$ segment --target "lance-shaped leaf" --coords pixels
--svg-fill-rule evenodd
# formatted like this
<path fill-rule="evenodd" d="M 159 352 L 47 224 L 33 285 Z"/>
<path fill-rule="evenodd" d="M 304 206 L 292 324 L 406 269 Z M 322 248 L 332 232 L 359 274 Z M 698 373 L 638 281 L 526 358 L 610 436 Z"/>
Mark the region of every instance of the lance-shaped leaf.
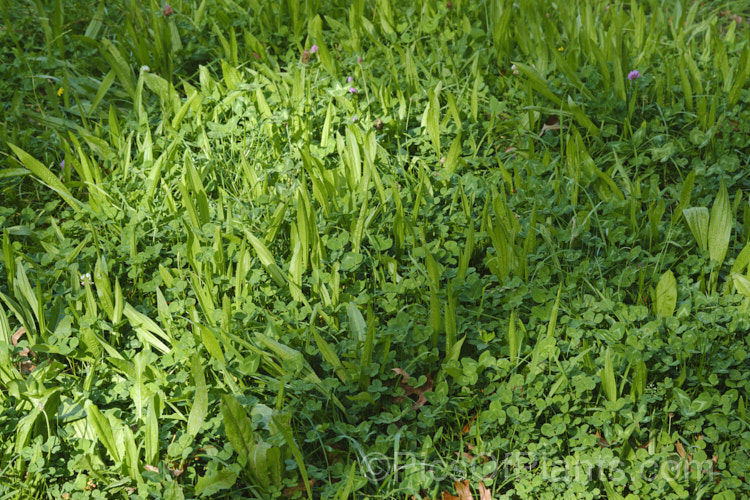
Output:
<path fill-rule="evenodd" d="M 655 314 L 665 317 L 669 316 L 673 316 L 676 305 L 677 293 L 676 280 L 672 272 L 668 270 L 661 277 L 657 285 L 656 292 Z"/>
<path fill-rule="evenodd" d="M 104 446 L 112 458 L 114 462 L 119 464 L 121 460 L 119 449 L 115 440 L 109 420 L 94 404 L 88 401 L 86 405 L 87 416 L 89 423 L 93 428 L 99 440 Z"/>
<path fill-rule="evenodd" d="M 360 342 L 364 342 L 367 334 L 367 324 L 363 316 L 354 302 L 350 302 L 347 306 L 347 317 L 348 315 L 350 329 L 354 339 Z"/>
<path fill-rule="evenodd" d="M 749 298 L 750 298 L 750 280 L 744 276 L 740 274 L 735 274 L 733 277 L 734 284 L 737 291 Z"/>
<path fill-rule="evenodd" d="M 719 192 L 712 207 L 708 232 L 708 246 L 710 258 L 719 264 L 723 262 L 727 252 L 733 223 L 733 219 L 731 206 L 726 188 L 722 179 L 720 185 Z"/>
<path fill-rule="evenodd" d="M 191 436 L 195 437 L 204 423 L 208 407 L 208 393 L 206 381 L 201 359 L 198 355 L 194 354 L 191 359 L 191 372 L 195 386 L 195 395 L 193 405 L 189 414 L 187 426 L 187 431 Z"/>
<path fill-rule="evenodd" d="M 286 277 L 276 262 L 273 256 L 267 247 L 258 238 L 253 235 L 250 231 L 246 230 L 246 237 L 256 252 L 263 266 L 278 286 L 284 287 L 287 283 Z"/>
<path fill-rule="evenodd" d="M 16 155 L 21 163 L 44 183 L 55 191 L 76 211 L 80 210 L 80 202 L 76 200 L 61 181 L 48 169 L 40 162 L 25 151 L 11 143 L 7 143 Z"/>
<path fill-rule="evenodd" d="M 703 251 L 707 250 L 708 244 L 709 212 L 707 208 L 703 207 L 691 207 L 683 210 L 683 216 L 684 216 L 689 228 L 694 236 L 699 247 Z"/>
<path fill-rule="evenodd" d="M 221 409 L 225 430 L 228 439 L 233 448 L 238 453 L 238 462 L 243 468 L 247 464 L 250 453 L 256 445 L 251 423 L 244 408 L 235 397 L 228 395 L 222 396 Z"/>
<path fill-rule="evenodd" d="M 613 402 L 617 400 L 617 390 L 616 383 L 611 355 L 611 349 L 607 348 L 604 359 L 604 367 L 601 372 L 601 377 L 602 387 L 606 397 L 609 401 Z"/>

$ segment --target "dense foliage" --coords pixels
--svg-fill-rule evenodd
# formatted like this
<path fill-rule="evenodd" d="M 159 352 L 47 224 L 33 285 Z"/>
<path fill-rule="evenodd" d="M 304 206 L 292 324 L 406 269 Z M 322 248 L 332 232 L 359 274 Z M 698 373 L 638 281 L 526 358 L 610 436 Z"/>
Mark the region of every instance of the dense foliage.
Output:
<path fill-rule="evenodd" d="M 750 357 L 750 204 L 748 88 L 750 65 L 745 2 L 649 1 L 368 1 L 157 0 L 0 0 L 0 222 L 3 256 L 0 262 L 0 497 L 4 498 L 472 498 L 734 499 L 748 497 Z"/>

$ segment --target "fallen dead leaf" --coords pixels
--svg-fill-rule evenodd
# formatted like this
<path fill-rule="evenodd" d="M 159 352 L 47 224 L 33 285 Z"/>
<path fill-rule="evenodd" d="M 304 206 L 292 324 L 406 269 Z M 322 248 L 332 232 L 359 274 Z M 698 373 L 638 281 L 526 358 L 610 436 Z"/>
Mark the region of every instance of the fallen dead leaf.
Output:
<path fill-rule="evenodd" d="M 466 425 L 462 428 L 462 432 L 463 434 L 467 434 L 470 431 L 471 427 L 471 426 L 476 419 L 477 417 L 475 414 Z"/>
<path fill-rule="evenodd" d="M 471 492 L 470 483 L 469 479 L 464 481 L 458 481 L 454 482 L 454 485 L 458 494 L 458 498 L 461 500 L 474 500 Z"/>
<path fill-rule="evenodd" d="M 490 490 L 482 483 L 478 483 L 478 489 L 480 497 L 480 500 L 492 500 L 492 494 Z"/>
<path fill-rule="evenodd" d="M 304 482 L 300 481 L 296 486 L 284 488 L 282 495 L 285 498 L 289 498 L 293 496 L 295 492 L 306 493 L 306 488 Z M 309 479 L 308 483 L 311 489 L 314 487 L 317 481 L 314 477 L 313 479 Z"/>
<path fill-rule="evenodd" d="M 152 465 L 148 464 L 147 463 L 144 467 L 145 470 L 152 472 L 159 472 L 159 469 L 156 467 Z"/>
<path fill-rule="evenodd" d="M 25 357 L 27 358 L 32 357 L 37 358 L 36 353 L 27 347 L 23 347 L 21 351 L 18 352 L 19 356 Z"/>
<path fill-rule="evenodd" d="M 22 361 L 17 364 L 17 368 L 24 376 L 30 373 L 35 369 L 37 365 L 29 361 Z M 22 336 L 26 334 L 25 328 L 21 325 L 11 337 L 12 346 L 17 346 Z M 28 359 L 33 357 L 35 361 L 37 357 L 35 352 L 27 347 L 23 347 L 18 354 L 19 356 Z"/>
<path fill-rule="evenodd" d="M 456 456 L 462 457 L 468 461 L 468 462 L 472 462 L 476 459 L 480 460 L 483 464 L 488 462 L 490 458 L 486 453 L 481 453 L 478 457 L 470 453 L 474 451 L 474 447 L 471 443 L 467 443 L 466 447 L 468 450 L 468 452 L 455 452 Z"/>
<path fill-rule="evenodd" d="M 540 138 L 546 131 L 553 130 L 558 130 L 561 128 L 559 122 L 559 118 L 556 116 L 549 116 L 546 120 L 539 134 Z"/>
<path fill-rule="evenodd" d="M 26 332 L 25 328 L 22 325 L 11 337 L 12 344 L 13 346 L 17 346 L 18 342 L 20 339 Z"/>
<path fill-rule="evenodd" d="M 18 369 L 22 375 L 26 375 L 30 373 L 35 369 L 37 365 L 27 361 L 18 364 Z"/>
<path fill-rule="evenodd" d="M 417 409 L 428 402 L 423 393 L 432 391 L 433 387 L 433 381 L 430 375 L 428 374 L 426 383 L 417 389 L 408 383 L 411 378 L 407 372 L 400 368 L 394 368 L 391 370 L 401 376 L 401 387 L 404 392 L 404 396 L 397 396 L 393 399 L 397 402 L 402 401 L 404 397 L 417 396 L 417 401 L 413 404 L 412 409 L 413 410 Z"/>
<path fill-rule="evenodd" d="M 715 471 L 717 466 L 718 460 L 718 455 L 714 455 L 711 460 L 712 460 L 713 471 L 714 469 Z M 716 474 L 715 484 L 719 484 L 721 481 L 721 476 L 720 474 Z"/>

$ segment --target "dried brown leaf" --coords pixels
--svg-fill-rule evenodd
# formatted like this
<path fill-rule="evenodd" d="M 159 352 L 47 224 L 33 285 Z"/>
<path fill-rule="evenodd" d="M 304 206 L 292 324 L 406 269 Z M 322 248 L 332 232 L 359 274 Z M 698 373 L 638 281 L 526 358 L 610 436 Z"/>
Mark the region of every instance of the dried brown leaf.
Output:
<path fill-rule="evenodd" d="M 462 432 L 463 434 L 467 434 L 470 430 L 472 425 L 476 419 L 477 417 L 475 414 L 466 425 L 462 428 Z"/>
<path fill-rule="evenodd" d="M 30 373 L 38 366 L 30 362 L 21 362 L 18 367 L 19 370 L 22 375 L 26 375 Z"/>
<path fill-rule="evenodd" d="M 490 490 L 482 483 L 478 483 L 478 489 L 480 497 L 480 500 L 492 500 L 492 494 Z"/>
<path fill-rule="evenodd" d="M 22 326 L 12 335 L 11 339 L 12 343 L 13 346 L 17 346 L 18 343 L 20 339 L 26 332 L 25 328 Z"/>
<path fill-rule="evenodd" d="M 428 402 L 424 394 L 425 392 L 429 392 L 433 390 L 433 381 L 430 375 L 427 376 L 427 382 L 420 387 L 414 387 L 410 384 L 408 382 L 411 378 L 407 372 L 400 368 L 393 368 L 392 370 L 396 373 L 401 376 L 401 381 L 400 386 L 404 392 L 404 396 L 398 396 L 393 399 L 398 402 L 402 401 L 404 397 L 417 396 L 417 400 L 412 407 L 412 411 L 422 406 Z"/>
<path fill-rule="evenodd" d="M 540 138 L 546 131 L 553 130 L 559 130 L 560 128 L 559 117 L 552 115 L 546 119 L 544 124 L 539 135 Z"/>
<path fill-rule="evenodd" d="M 292 487 L 288 487 L 284 488 L 282 495 L 285 498 L 291 498 L 295 492 L 305 493 L 306 491 L 304 481 L 300 481 L 296 486 Z M 317 481 L 314 477 L 313 479 L 309 479 L 308 483 L 311 489 L 316 483 Z"/>
<path fill-rule="evenodd" d="M 458 494 L 459 500 L 474 500 L 471 492 L 470 483 L 469 479 L 462 481 L 455 481 L 454 485 Z"/>

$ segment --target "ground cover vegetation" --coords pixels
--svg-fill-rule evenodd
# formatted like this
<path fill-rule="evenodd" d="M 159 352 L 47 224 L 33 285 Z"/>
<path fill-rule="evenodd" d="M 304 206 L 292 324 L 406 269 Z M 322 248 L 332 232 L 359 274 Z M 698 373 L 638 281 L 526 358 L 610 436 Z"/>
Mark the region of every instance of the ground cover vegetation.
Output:
<path fill-rule="evenodd" d="M 750 439 L 748 420 L 750 261 L 749 151 L 747 2 L 651 1 L 614 2 L 323 0 L 171 0 L 0 0 L 0 234 L 0 498 L 449 498 L 592 499 L 747 498 Z"/>

